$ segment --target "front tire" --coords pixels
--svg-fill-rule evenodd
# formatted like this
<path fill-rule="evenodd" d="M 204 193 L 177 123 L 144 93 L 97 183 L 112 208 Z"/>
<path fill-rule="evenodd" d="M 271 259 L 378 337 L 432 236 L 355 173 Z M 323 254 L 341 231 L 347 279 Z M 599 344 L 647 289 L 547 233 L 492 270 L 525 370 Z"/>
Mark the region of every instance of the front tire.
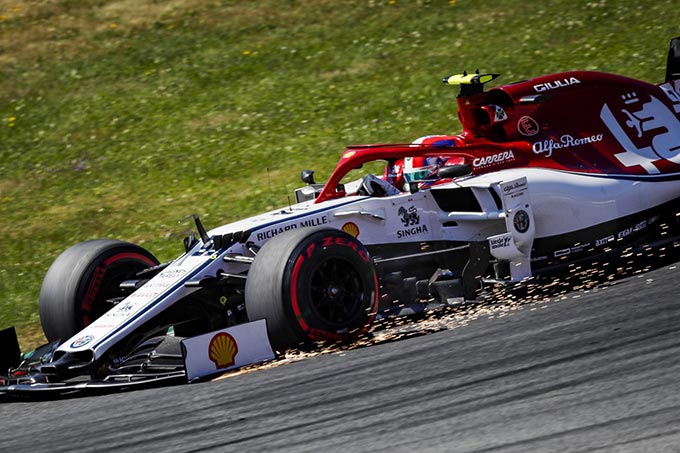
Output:
<path fill-rule="evenodd" d="M 121 295 L 119 287 L 121 282 L 134 278 L 139 271 L 158 264 L 157 259 L 149 252 L 139 246 L 118 240 L 99 239 L 79 243 L 69 248 L 56 258 L 44 278 L 40 294 L 40 317 L 43 330 L 47 339 L 51 341 L 70 338 L 103 314 L 112 307 L 106 300 Z"/>
<path fill-rule="evenodd" d="M 250 320 L 266 319 L 271 343 L 275 348 L 281 350 L 316 341 L 339 342 L 351 340 L 367 329 L 375 316 L 378 300 L 378 283 L 375 269 L 366 249 L 358 240 L 343 231 L 327 228 L 289 230 L 268 241 L 259 251 L 248 273 L 245 290 L 246 310 Z"/>

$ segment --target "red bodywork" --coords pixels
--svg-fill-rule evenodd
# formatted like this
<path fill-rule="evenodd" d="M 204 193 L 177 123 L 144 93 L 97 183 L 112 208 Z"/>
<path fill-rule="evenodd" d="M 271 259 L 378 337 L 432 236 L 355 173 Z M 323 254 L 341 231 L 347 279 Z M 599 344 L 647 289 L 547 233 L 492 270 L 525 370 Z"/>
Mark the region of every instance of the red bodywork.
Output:
<path fill-rule="evenodd" d="M 540 167 L 573 172 L 638 177 L 666 176 L 680 172 L 680 81 L 669 82 L 659 86 L 620 76 L 595 72 L 576 71 L 554 74 L 503 86 L 466 96 L 458 96 L 458 115 L 464 129 L 461 134 L 445 138 L 454 142 L 456 146 L 410 145 L 364 145 L 347 147 L 316 203 L 345 195 L 343 191 L 337 189 L 342 178 L 351 170 L 369 161 L 382 160 L 392 161 L 410 156 L 456 156 L 471 166 L 473 175 L 517 167 Z"/>

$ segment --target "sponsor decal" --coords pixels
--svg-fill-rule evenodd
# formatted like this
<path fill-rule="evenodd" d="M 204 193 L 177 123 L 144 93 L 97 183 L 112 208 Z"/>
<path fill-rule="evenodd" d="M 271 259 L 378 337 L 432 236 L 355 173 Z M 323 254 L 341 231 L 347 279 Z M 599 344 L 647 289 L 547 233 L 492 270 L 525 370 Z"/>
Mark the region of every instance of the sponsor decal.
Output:
<path fill-rule="evenodd" d="M 190 383 L 194 379 L 206 376 L 213 376 L 218 373 L 248 365 L 274 359 L 275 356 L 268 339 L 265 319 L 257 321 L 249 322 L 194 337 L 186 338 L 181 341 L 187 379 Z"/>
<path fill-rule="evenodd" d="M 660 87 L 672 103 L 672 109 L 654 95 L 645 95 L 645 99 L 633 92 L 622 95 L 620 103 L 615 101 L 604 104 L 600 113 L 601 119 L 625 151 L 613 155 L 626 167 L 640 166 L 649 174 L 656 174 L 660 172 L 655 162 L 661 160 L 666 160 L 680 165 L 680 144 L 677 139 L 680 134 L 680 122 L 677 116 L 680 111 L 680 85 L 677 81 L 666 83 Z M 619 107 L 612 107 L 618 103 Z M 616 111 L 619 119 L 614 115 Z"/>
<path fill-rule="evenodd" d="M 620 239 L 622 239 L 628 236 L 633 233 L 634 229 L 632 226 L 621 231 L 617 234 L 617 238 Z"/>
<path fill-rule="evenodd" d="M 503 195 L 511 198 L 515 198 L 522 195 L 527 188 L 527 183 L 526 179 L 522 178 L 523 179 L 513 182 L 515 183 L 508 184 L 503 186 Z"/>
<path fill-rule="evenodd" d="M 537 122 L 533 118 L 529 116 L 523 116 L 518 120 L 517 127 L 518 131 L 523 135 L 528 137 L 536 135 L 539 131 L 539 126 Z"/>
<path fill-rule="evenodd" d="M 420 223 L 420 218 L 415 207 L 416 206 L 410 206 L 408 209 L 402 206 L 398 209 L 398 214 L 401 220 L 405 227 L 417 225 Z"/>
<path fill-rule="evenodd" d="M 256 238 L 257 241 L 263 241 L 267 239 L 270 239 L 277 235 L 281 233 L 289 230 L 298 228 L 298 224 L 291 224 L 269 230 L 260 232 L 257 233 Z"/>
<path fill-rule="evenodd" d="M 328 217 L 325 215 L 320 217 L 308 219 L 301 221 L 299 224 L 300 227 L 310 227 L 323 225 L 328 223 Z"/>
<path fill-rule="evenodd" d="M 342 157 L 344 159 L 350 158 L 356 154 L 356 151 L 347 151 L 349 152 L 344 153 Z"/>
<path fill-rule="evenodd" d="M 601 247 L 617 240 L 621 240 L 629 236 L 634 233 L 641 231 L 658 221 L 659 217 L 660 216 L 656 215 L 646 220 L 643 220 L 635 224 L 617 232 L 616 234 L 611 234 L 594 241 L 594 247 Z M 576 253 L 582 251 L 591 245 L 590 243 L 554 252 L 554 256 L 558 257 Z"/>
<path fill-rule="evenodd" d="M 360 231 L 358 227 L 355 223 L 351 222 L 346 222 L 341 228 L 341 230 L 347 233 L 356 238 L 360 233 Z"/>
<path fill-rule="evenodd" d="M 482 167 L 489 166 L 494 164 L 498 164 L 514 160 L 514 155 L 512 150 L 504 151 L 504 152 L 484 157 L 473 159 L 473 167 Z"/>
<path fill-rule="evenodd" d="M 155 288 L 159 288 L 163 289 L 168 287 L 172 285 L 172 282 L 164 281 L 161 280 L 157 281 L 151 281 L 143 285 L 145 289 Z"/>
<path fill-rule="evenodd" d="M 507 235 L 504 236 L 490 239 L 489 240 L 490 249 L 493 250 L 501 248 L 504 248 L 509 246 L 511 241 L 511 236 Z"/>
<path fill-rule="evenodd" d="M 571 253 L 569 248 L 560 250 L 554 252 L 554 257 L 556 257 L 556 258 L 568 255 Z"/>
<path fill-rule="evenodd" d="M 131 313 L 133 308 L 133 304 L 130 300 L 126 300 L 121 302 L 108 312 L 109 315 L 113 317 L 128 317 Z"/>
<path fill-rule="evenodd" d="M 532 149 L 535 154 L 545 154 L 547 158 L 552 156 L 554 150 L 572 148 L 602 141 L 603 139 L 603 134 L 598 134 L 586 137 L 576 138 L 568 134 L 566 134 L 561 137 L 559 141 L 552 139 L 545 140 L 533 143 Z"/>
<path fill-rule="evenodd" d="M 508 119 L 508 117 L 506 113 L 503 108 L 497 105 L 492 106 L 495 107 L 494 122 L 499 122 L 504 121 Z"/>
<path fill-rule="evenodd" d="M 79 348 L 88 344 L 94 339 L 94 336 L 90 335 L 86 335 L 78 338 L 71 343 L 70 346 L 72 348 Z"/>
<path fill-rule="evenodd" d="M 238 345 L 233 336 L 225 332 L 218 332 L 210 341 L 208 347 L 208 358 L 214 363 L 217 370 L 227 368 L 234 365 L 236 356 L 238 353 Z"/>
<path fill-rule="evenodd" d="M 608 243 L 615 240 L 615 239 L 614 235 L 609 235 L 609 236 L 599 239 L 595 241 L 595 246 L 598 247 Z"/>
<path fill-rule="evenodd" d="M 187 270 L 182 268 L 171 268 L 163 270 L 160 274 L 159 272 L 158 277 L 163 278 L 174 279 L 179 278 L 186 274 Z"/>
<path fill-rule="evenodd" d="M 146 299 L 150 300 L 150 299 L 154 298 L 162 293 L 161 291 L 146 290 L 146 288 L 141 289 L 136 291 L 132 294 L 127 297 L 129 299 Z M 172 285 L 168 285 L 168 287 L 170 286 Z"/>
<path fill-rule="evenodd" d="M 423 234 L 429 232 L 429 231 L 426 225 L 420 225 L 415 227 L 406 229 L 398 230 L 397 233 L 397 238 L 399 239 L 406 238 Z"/>
<path fill-rule="evenodd" d="M 513 225 L 519 233 L 524 233 L 528 231 L 530 224 L 530 218 L 526 210 L 518 210 L 515 214 L 513 218 Z"/>
<path fill-rule="evenodd" d="M 640 222 L 634 226 L 633 231 L 639 231 L 647 227 L 647 220 Z"/>
<path fill-rule="evenodd" d="M 399 208 L 398 213 L 400 219 L 404 226 L 405 229 L 397 230 L 397 238 L 400 239 L 420 235 L 429 232 L 429 231 L 426 225 L 420 225 L 420 218 L 414 205 L 407 208 L 403 206 Z"/>
<path fill-rule="evenodd" d="M 559 250 L 554 252 L 554 257 L 556 258 L 569 255 L 575 253 L 583 252 L 585 250 L 592 244 L 588 243 L 587 244 L 577 245 L 574 247 Z"/>
<path fill-rule="evenodd" d="M 256 234 L 256 240 L 259 242 L 270 239 L 283 232 L 299 228 L 318 226 L 329 223 L 327 214 L 320 217 L 309 218 L 296 223 L 276 227 L 269 230 L 261 231 Z"/>
<path fill-rule="evenodd" d="M 566 78 L 552 81 L 535 85 L 534 86 L 534 90 L 537 92 L 542 92 L 554 89 L 566 87 L 577 84 L 582 83 L 574 77 L 569 77 L 571 78 Z"/>
<path fill-rule="evenodd" d="M 585 243 L 587 244 L 577 245 L 574 247 L 570 248 L 570 252 L 573 253 L 581 252 L 585 250 L 590 247 L 591 244 L 589 243 Z M 587 251 L 591 251 L 593 249 L 591 249 Z"/>

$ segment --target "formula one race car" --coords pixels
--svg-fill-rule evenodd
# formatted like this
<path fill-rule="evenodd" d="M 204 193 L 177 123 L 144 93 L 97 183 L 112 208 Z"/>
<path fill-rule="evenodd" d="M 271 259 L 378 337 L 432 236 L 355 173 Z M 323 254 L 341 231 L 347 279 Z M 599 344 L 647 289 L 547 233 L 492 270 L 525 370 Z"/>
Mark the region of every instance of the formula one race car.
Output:
<path fill-rule="evenodd" d="M 404 145 L 348 146 L 326 184 L 316 184 L 311 170 L 302 173 L 307 186 L 296 191 L 296 204 L 207 231 L 194 215 L 198 235 L 185 238 L 185 254 L 163 265 L 141 247 L 116 240 L 94 240 L 77 244 L 60 255 L 47 272 L 40 295 L 40 320 L 50 344 L 20 357 L 13 328 L 0 332 L 2 347 L 0 394 L 15 395 L 119 388 L 173 380 L 192 380 L 275 358 L 275 352 L 317 342 L 350 342 L 365 332 L 376 317 L 477 298 L 486 280 L 516 282 L 544 274 L 568 273 L 572 264 L 617 254 L 636 245 L 660 246 L 676 240 L 680 227 L 680 39 L 671 40 L 666 81 L 659 86 L 619 76 L 593 72 L 564 72 L 484 90 L 484 84 L 496 78 L 496 74 L 463 74 L 445 78 L 444 83 L 459 86 L 458 107 L 463 133 L 450 136 L 429 136 Z M 367 167 L 380 160 L 382 172 L 347 181 L 350 171 Z"/>

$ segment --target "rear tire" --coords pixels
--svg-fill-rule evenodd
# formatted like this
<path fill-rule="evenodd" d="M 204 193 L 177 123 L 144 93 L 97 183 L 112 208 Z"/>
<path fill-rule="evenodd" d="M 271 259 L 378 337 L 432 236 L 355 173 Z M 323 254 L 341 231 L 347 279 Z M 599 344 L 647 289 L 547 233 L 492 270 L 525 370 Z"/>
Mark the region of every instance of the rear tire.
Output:
<path fill-rule="evenodd" d="M 275 349 L 284 350 L 305 343 L 317 341 L 340 342 L 351 340 L 367 329 L 375 316 L 378 300 L 378 285 L 376 271 L 366 249 L 357 239 L 342 231 L 329 228 L 313 228 L 287 231 L 268 241 L 259 251 L 248 273 L 245 290 L 246 310 L 250 320 L 266 319 L 271 343 Z"/>
<path fill-rule="evenodd" d="M 122 295 L 119 288 L 121 282 L 134 278 L 139 271 L 158 264 L 156 258 L 149 252 L 139 246 L 121 241 L 106 239 L 99 239 L 79 243 L 69 248 L 56 258 L 44 278 L 40 294 L 40 317 L 43 330 L 47 339 L 51 341 L 70 338 L 103 314 L 112 306 L 105 301 L 111 298 Z"/>

